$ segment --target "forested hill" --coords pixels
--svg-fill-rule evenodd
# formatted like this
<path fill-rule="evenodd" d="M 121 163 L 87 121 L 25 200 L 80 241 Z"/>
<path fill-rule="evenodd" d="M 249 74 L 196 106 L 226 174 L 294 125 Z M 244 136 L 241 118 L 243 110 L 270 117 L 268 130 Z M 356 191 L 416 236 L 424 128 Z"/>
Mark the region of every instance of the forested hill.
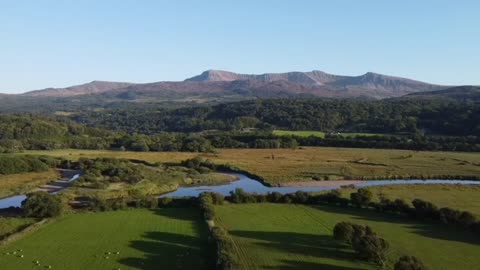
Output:
<path fill-rule="evenodd" d="M 467 135 L 480 135 L 480 102 L 462 102 L 450 99 L 426 98 L 402 98 L 389 100 L 373 101 L 325 99 L 275 99 L 253 100 L 209 106 L 174 109 L 116 110 L 81 113 L 72 115 L 71 119 L 89 126 L 125 131 L 131 133 L 139 133 L 152 134 L 164 131 L 171 132 L 197 132 L 209 130 L 222 130 L 226 131 L 241 130 L 246 128 L 269 129 L 274 128 L 294 130 L 315 130 L 329 132 L 341 131 L 346 132 L 399 133 L 414 133 L 418 132 L 428 134 L 465 136 Z"/>
<path fill-rule="evenodd" d="M 95 149 L 108 147 L 107 138 L 111 136 L 112 132 L 107 131 L 95 128 L 86 127 L 82 125 L 66 120 L 61 121 L 37 116 L 27 115 L 0 115 L 0 152 L 7 151 L 19 151 L 25 149 L 49 149 L 73 147 L 78 148 Z"/>

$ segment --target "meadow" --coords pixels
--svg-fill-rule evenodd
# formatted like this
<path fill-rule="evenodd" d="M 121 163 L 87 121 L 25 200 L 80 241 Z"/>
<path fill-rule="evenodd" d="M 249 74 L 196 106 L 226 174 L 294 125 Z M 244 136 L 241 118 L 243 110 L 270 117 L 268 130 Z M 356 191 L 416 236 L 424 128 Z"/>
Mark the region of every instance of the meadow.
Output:
<path fill-rule="evenodd" d="M 379 197 L 382 196 L 393 200 L 399 198 L 404 200 L 409 203 L 414 199 L 419 198 L 433 203 L 439 207 L 449 207 L 455 209 L 459 209 L 463 211 L 469 211 L 480 217 L 480 186 L 476 185 L 392 185 L 388 186 L 384 186 L 370 187 L 367 189 L 371 190 L 374 195 L 374 201 L 379 201 Z M 346 188 L 340 190 L 343 197 L 350 197 L 348 196 L 357 189 Z"/>
<path fill-rule="evenodd" d="M 325 138 L 325 137 L 327 133 L 326 132 L 316 131 L 300 131 L 280 130 L 274 130 L 273 133 L 274 135 L 283 136 L 294 136 L 307 137 L 312 136 L 321 138 Z M 339 133 L 335 135 L 345 137 L 366 136 L 381 136 L 385 134 L 369 133 Z"/>
<path fill-rule="evenodd" d="M 27 192 L 45 184 L 51 181 L 57 180 L 61 176 L 54 169 L 42 172 L 33 172 L 16 174 L 6 175 L 0 175 L 0 198 L 9 196 L 17 194 L 21 194 Z"/>
<path fill-rule="evenodd" d="M 402 255 L 413 255 L 418 257 L 431 269 L 477 269 L 480 262 L 478 255 L 480 251 L 480 239 L 468 232 L 455 231 L 442 225 L 418 223 L 402 217 L 379 213 L 370 210 L 324 206 L 315 206 L 280 204 L 239 204 L 216 206 L 217 218 L 217 223 L 227 229 L 234 242 L 242 264 L 242 269 L 329 269 L 334 270 L 377 269 L 376 265 L 356 260 L 351 248 L 334 240 L 332 236 L 332 231 L 335 224 L 341 221 L 348 221 L 359 224 L 368 225 L 376 232 L 390 243 L 390 250 L 388 256 L 387 269 L 392 269 L 394 262 Z"/>
<path fill-rule="evenodd" d="M 44 268 L 76 270 L 95 269 L 212 269 L 210 252 L 207 246 L 207 229 L 197 209 L 158 209 L 154 210 L 137 209 L 112 212 L 71 214 L 62 217 L 50 224 L 44 226 L 34 233 L 25 236 L 21 239 L 0 248 L 0 264 L 3 269 L 16 270 Z M 40 267 L 36 266 L 38 260 Z"/>
<path fill-rule="evenodd" d="M 280 130 L 274 130 L 273 133 L 274 135 L 283 136 L 295 136 L 306 137 L 313 136 L 317 137 L 324 138 L 326 134 L 325 132 L 317 131 L 300 131 Z"/>
<path fill-rule="evenodd" d="M 197 156 L 209 159 L 218 164 L 230 164 L 261 177 L 264 181 L 273 185 L 280 185 L 284 182 L 301 181 L 347 179 L 369 179 L 423 177 L 430 178 L 441 176 L 480 177 L 480 153 L 446 152 L 415 151 L 407 150 L 345 148 L 321 147 L 303 147 L 298 149 L 220 149 L 214 153 L 159 152 L 126 152 L 102 150 L 75 150 L 71 149 L 47 151 L 25 151 L 29 154 L 40 154 L 64 157 L 70 159 L 77 159 L 81 157 L 111 157 L 146 160 L 152 162 L 163 162 L 174 163 Z"/>
<path fill-rule="evenodd" d="M 0 217 L 0 240 L 4 239 L 4 238 L 25 228 L 26 227 L 30 226 L 31 224 L 35 223 L 36 219 L 32 218 L 28 218 L 8 217 Z"/>

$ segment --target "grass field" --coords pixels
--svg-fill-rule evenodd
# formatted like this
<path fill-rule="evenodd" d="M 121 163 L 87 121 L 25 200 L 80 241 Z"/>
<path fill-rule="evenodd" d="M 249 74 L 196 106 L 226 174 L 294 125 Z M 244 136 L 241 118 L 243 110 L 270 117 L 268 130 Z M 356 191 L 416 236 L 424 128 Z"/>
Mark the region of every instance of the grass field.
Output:
<path fill-rule="evenodd" d="M 36 220 L 32 218 L 26 218 L 4 217 L 0 217 L 0 239 L 2 239 L 9 235 L 18 231 L 34 223 Z"/>
<path fill-rule="evenodd" d="M 477 269 L 480 262 L 480 239 L 467 232 L 454 231 L 441 225 L 415 223 L 408 219 L 374 212 L 369 210 L 321 206 L 315 207 L 300 205 L 270 204 L 242 204 L 217 206 L 217 223 L 225 227 L 233 238 L 243 263 L 243 269 L 283 269 L 287 270 L 300 269 L 326 269 L 335 270 L 378 269 L 373 265 L 355 260 L 353 251 L 348 247 L 333 240 L 332 235 L 332 230 L 335 224 L 340 221 L 349 221 L 370 226 L 390 243 L 391 248 L 388 257 L 388 269 L 391 269 L 394 262 L 399 256 L 407 254 L 419 257 L 432 269 L 438 270 L 447 269 Z"/>
<path fill-rule="evenodd" d="M 18 174 L 4 175 L 0 175 L 0 198 L 10 196 L 12 195 L 25 193 L 49 182 L 55 180 L 59 178 L 59 174 L 54 170 L 50 170 L 43 172 L 35 172 Z"/>
<path fill-rule="evenodd" d="M 325 138 L 326 133 L 325 132 L 317 131 L 299 131 L 279 130 L 274 130 L 273 133 L 274 135 L 283 136 L 291 136 L 289 135 L 304 137 L 314 136 L 316 137 Z M 384 134 L 368 133 L 338 133 L 337 135 L 345 137 L 366 136 L 380 136 Z"/>
<path fill-rule="evenodd" d="M 282 182 L 311 180 L 317 178 L 341 179 L 345 178 L 356 179 L 363 177 L 368 179 L 377 178 L 392 178 L 396 177 L 449 175 L 460 176 L 480 176 L 480 153 L 444 152 L 439 152 L 400 150 L 370 149 L 319 147 L 306 147 L 301 149 L 221 149 L 216 153 L 157 152 L 129 152 L 107 151 L 79 150 L 27 151 L 31 154 L 42 154 L 76 159 L 83 156 L 88 157 L 112 157 L 136 159 L 141 159 L 153 162 L 178 162 L 199 155 L 218 163 L 228 163 L 260 176 L 267 182 L 273 184 L 281 184 Z"/>
<path fill-rule="evenodd" d="M 317 137 L 324 138 L 326 134 L 325 132 L 317 131 L 298 131 L 280 130 L 274 130 L 273 133 L 274 135 L 283 136 L 291 136 L 289 135 L 304 137 L 314 136 Z"/>
<path fill-rule="evenodd" d="M 138 209 L 113 212 L 75 214 L 66 216 L 15 242 L 0 248 L 0 264 L 2 269 L 14 270 L 35 269 L 44 269 L 50 266 L 54 269 L 82 270 L 91 269 L 212 269 L 210 253 L 207 247 L 207 229 L 197 209 L 170 209 L 152 210 Z M 34 261 L 40 261 L 41 267 L 35 265 Z M 4 253 L 16 251 L 16 255 Z"/>
<path fill-rule="evenodd" d="M 394 185 L 389 186 L 368 187 L 376 195 L 374 199 L 378 200 L 379 194 L 383 194 L 386 198 L 394 199 L 401 198 L 410 203 L 414 199 L 418 198 L 429 201 L 440 207 L 448 207 L 461 210 L 469 211 L 480 217 L 480 186 L 474 185 Z M 355 191 L 355 189 L 341 189 L 342 195 L 349 198 L 351 192 Z"/>

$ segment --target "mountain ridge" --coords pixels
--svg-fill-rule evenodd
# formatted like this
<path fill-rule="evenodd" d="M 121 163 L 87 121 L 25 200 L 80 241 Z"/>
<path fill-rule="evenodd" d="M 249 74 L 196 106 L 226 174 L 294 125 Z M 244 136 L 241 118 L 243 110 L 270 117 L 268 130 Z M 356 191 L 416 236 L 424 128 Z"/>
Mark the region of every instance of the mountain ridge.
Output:
<path fill-rule="evenodd" d="M 49 88 L 27 92 L 20 95 L 34 97 L 38 96 L 49 97 L 72 97 L 76 96 L 128 92 L 132 98 L 134 94 L 151 93 L 157 93 L 161 94 L 168 93 L 176 94 L 181 93 L 195 93 L 199 94 L 212 93 L 220 95 L 247 95 L 253 97 L 271 97 L 277 95 L 293 95 L 304 94 L 321 97 L 363 97 L 379 99 L 400 96 L 412 93 L 445 89 L 447 86 L 431 84 L 415 80 L 370 72 L 357 76 L 336 75 L 317 70 L 306 72 L 297 71 L 281 73 L 247 74 L 236 73 L 228 71 L 211 69 L 183 81 L 164 81 L 149 83 L 137 83 L 98 81 L 94 81 L 84 84 L 62 88 Z"/>

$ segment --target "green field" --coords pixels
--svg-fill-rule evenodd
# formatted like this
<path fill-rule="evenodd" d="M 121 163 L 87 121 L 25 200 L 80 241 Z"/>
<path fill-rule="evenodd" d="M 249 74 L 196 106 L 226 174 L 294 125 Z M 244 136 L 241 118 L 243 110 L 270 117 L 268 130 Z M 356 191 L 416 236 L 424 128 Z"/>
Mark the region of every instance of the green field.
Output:
<path fill-rule="evenodd" d="M 283 136 L 294 136 L 307 137 L 312 136 L 316 137 L 325 138 L 325 137 L 327 133 L 326 132 L 316 131 L 300 131 L 280 130 L 274 130 L 273 133 L 274 135 Z M 344 137 L 366 136 L 380 136 L 385 134 L 369 133 L 337 133 L 336 135 Z"/>
<path fill-rule="evenodd" d="M 340 221 L 349 221 L 370 226 L 390 243 L 391 248 L 388 257 L 388 269 L 392 269 L 392 264 L 399 256 L 407 254 L 419 257 L 432 269 L 439 270 L 446 269 L 478 269 L 480 264 L 480 239 L 470 233 L 452 230 L 442 225 L 416 223 L 406 218 L 378 213 L 368 210 L 321 206 L 316 207 L 300 205 L 272 204 L 240 204 L 217 206 L 217 222 L 228 230 L 235 243 L 243 265 L 243 269 L 330 269 L 339 270 L 368 269 L 378 269 L 373 265 L 355 260 L 353 251 L 348 247 L 333 240 L 332 235 L 332 230 L 335 224 Z"/>
<path fill-rule="evenodd" d="M 374 200 L 378 201 L 380 194 L 392 200 L 400 198 L 410 203 L 414 199 L 419 198 L 433 203 L 439 207 L 448 207 L 465 211 L 469 211 L 480 217 L 480 185 L 393 185 L 389 186 L 368 187 L 368 189 L 372 191 L 375 196 Z M 340 189 L 343 196 L 348 198 L 355 189 Z"/>
<path fill-rule="evenodd" d="M 11 234 L 12 234 L 34 223 L 36 220 L 32 218 L 24 218 L 4 217 L 0 217 L 0 240 Z"/>
<path fill-rule="evenodd" d="M 70 159 L 76 159 L 80 157 L 113 157 L 146 160 L 152 162 L 177 162 L 200 155 L 219 164 L 231 164 L 261 177 L 267 182 L 275 185 L 292 181 L 310 181 L 315 178 L 320 179 L 357 179 L 361 178 L 376 179 L 417 176 L 434 177 L 439 175 L 468 177 L 473 176 L 480 177 L 480 153 L 443 152 L 379 149 L 341 148 L 326 147 L 304 147 L 300 149 L 221 149 L 214 153 L 159 152 L 123 152 L 102 150 L 98 151 L 90 150 L 75 150 L 71 149 L 47 151 L 27 151 L 28 154 L 40 154 L 64 157 Z"/>
<path fill-rule="evenodd" d="M 153 210 L 137 209 L 113 212 L 72 214 L 64 217 L 15 242 L 0 248 L 0 264 L 2 269 L 14 270 L 35 269 L 44 269 L 50 266 L 54 269 L 82 270 L 91 269 L 212 269 L 210 253 L 207 247 L 207 229 L 197 209 L 161 209 Z M 34 261 L 40 261 L 41 267 L 35 265 Z M 15 251 L 16 255 L 6 253 Z"/>
<path fill-rule="evenodd" d="M 289 135 L 295 136 L 306 137 L 313 136 L 317 137 L 324 138 L 326 134 L 325 132 L 317 131 L 298 131 L 280 130 L 274 130 L 273 133 L 274 135 L 283 136 L 291 136 Z"/>

